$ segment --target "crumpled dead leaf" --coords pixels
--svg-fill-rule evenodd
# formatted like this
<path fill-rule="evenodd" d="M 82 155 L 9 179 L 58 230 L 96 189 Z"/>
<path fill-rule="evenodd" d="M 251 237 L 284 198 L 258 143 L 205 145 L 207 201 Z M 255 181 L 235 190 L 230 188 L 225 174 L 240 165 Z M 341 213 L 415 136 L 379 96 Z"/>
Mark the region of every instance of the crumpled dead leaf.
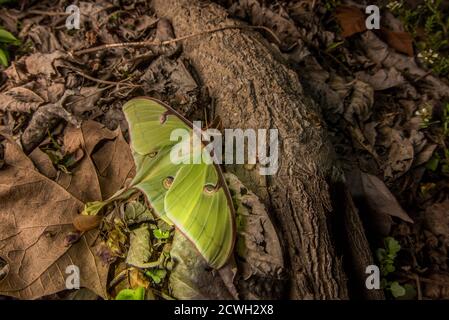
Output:
<path fill-rule="evenodd" d="M 443 236 L 449 239 L 449 200 L 440 203 L 436 203 L 426 208 L 424 216 L 424 220 L 427 228 L 434 234 L 438 236 Z"/>
<path fill-rule="evenodd" d="M 398 86 L 404 84 L 406 81 L 400 72 L 398 72 L 396 68 L 392 67 L 388 69 L 381 69 L 377 70 L 374 74 L 370 74 L 365 71 L 357 72 L 356 74 L 356 78 L 371 85 L 374 90 L 383 90 Z"/>
<path fill-rule="evenodd" d="M 362 217 L 365 213 L 364 219 L 369 220 L 370 227 L 382 236 L 386 236 L 390 233 L 392 221 L 391 216 L 396 217 L 406 222 L 413 223 L 413 221 L 409 216 L 402 208 L 394 196 L 382 180 L 375 176 L 355 169 L 348 177 L 348 185 L 350 185 L 352 197 L 356 200 L 358 205 L 360 205 L 368 210 L 361 210 Z"/>
<path fill-rule="evenodd" d="M 25 65 L 27 70 L 30 75 L 44 75 L 48 77 L 54 76 L 57 72 L 53 63 L 58 59 L 65 57 L 66 55 L 63 51 L 55 51 L 51 53 L 42 53 L 38 52 L 30 55 L 25 58 Z"/>
<path fill-rule="evenodd" d="M 34 165 L 38 170 L 41 173 L 48 178 L 52 180 L 54 180 L 55 179 L 57 175 L 57 171 L 54 166 L 48 155 L 39 148 L 35 148 L 28 157 L 33 161 Z"/>
<path fill-rule="evenodd" d="M 95 110 L 97 101 L 102 97 L 102 91 L 96 85 L 91 87 L 82 87 L 79 93 L 72 96 L 67 99 L 68 108 L 73 114 L 77 115 L 81 115 L 85 112 Z"/>
<path fill-rule="evenodd" d="M 386 158 L 383 164 L 384 176 L 386 178 L 391 178 L 395 179 L 401 176 L 411 168 L 414 158 L 414 148 L 410 140 L 404 136 L 403 132 L 394 128 L 388 126 L 384 126 L 378 129 L 379 136 L 377 144 L 389 151 L 386 154 Z"/>
<path fill-rule="evenodd" d="M 170 255 L 175 264 L 169 278 L 169 287 L 172 294 L 176 299 L 185 300 L 223 299 L 228 300 L 233 298 L 219 274 L 213 271 L 191 242 L 176 230 L 173 241 Z"/>
<path fill-rule="evenodd" d="M 55 103 L 50 103 L 39 107 L 33 115 L 29 124 L 21 136 L 22 145 L 26 153 L 31 152 L 35 147 L 41 143 L 47 133 L 51 129 L 62 119 L 73 125 L 79 125 L 79 121 L 63 107 L 66 99 L 70 94 L 70 91 L 66 91 L 59 101 Z"/>
<path fill-rule="evenodd" d="M 146 224 L 144 224 L 139 227 L 133 230 L 130 234 L 130 246 L 127 255 L 126 259 L 126 263 L 132 266 L 137 267 L 142 267 L 145 263 L 149 262 L 151 255 L 151 249 L 150 242 L 151 244 L 149 226 Z"/>
<path fill-rule="evenodd" d="M 154 220 L 154 217 L 150 210 L 144 205 L 141 202 L 137 201 L 131 201 L 126 204 L 126 208 L 124 210 L 124 216 L 122 217 L 124 221 L 125 221 L 127 225 L 131 225 L 143 222 L 147 222 L 151 220 Z"/>
<path fill-rule="evenodd" d="M 371 109 L 374 101 L 374 91 L 372 87 L 368 84 L 362 81 L 354 80 L 352 84 L 353 86 L 352 90 L 352 94 L 349 101 L 350 101 L 345 110 L 344 114 L 344 118 L 349 122 L 354 125 L 358 122 L 362 123 L 367 120 L 368 120 L 371 115 L 372 111 Z"/>
<path fill-rule="evenodd" d="M 63 49 L 61 45 L 57 39 L 49 26 L 38 25 L 34 25 L 33 27 L 24 34 L 20 33 L 20 39 L 24 36 L 28 36 L 32 41 L 34 45 L 39 52 L 46 53 L 52 53 L 57 50 L 61 50 Z"/>
<path fill-rule="evenodd" d="M 29 113 L 36 110 L 45 100 L 37 94 L 28 88 L 24 87 L 16 87 L 8 90 L 0 94 L 0 111 L 12 111 L 25 113 Z"/>
<path fill-rule="evenodd" d="M 0 170 L 0 201 L 3 205 L 0 209 L 0 215 L 2 223 L 0 227 L 0 256 L 9 263 L 10 272 L 0 283 L 0 294 L 12 296 L 23 299 L 34 299 L 66 289 L 66 268 L 71 265 L 77 265 L 80 269 L 80 278 L 81 286 L 89 288 L 101 297 L 106 297 L 106 285 L 107 269 L 93 253 L 92 245 L 96 236 L 94 231 L 85 233 L 80 240 L 70 247 L 66 246 L 65 238 L 73 230 L 72 221 L 83 208 L 83 203 L 75 198 L 59 185 L 36 171 L 31 161 L 23 153 L 18 146 L 10 140 L 6 140 L 6 167 Z"/>
<path fill-rule="evenodd" d="M 342 29 L 341 35 L 346 38 L 358 33 L 362 32 L 367 30 L 365 22 L 367 16 L 359 9 L 354 7 L 348 6 L 340 6 L 336 8 L 336 18 L 339 24 Z"/>
<path fill-rule="evenodd" d="M 77 167 L 69 174 L 61 172 L 58 178 L 57 182 L 63 186 L 79 199 L 84 202 L 104 200 L 108 198 L 123 186 L 125 182 L 133 173 L 134 167 L 134 163 L 130 149 L 123 137 L 119 128 L 114 131 L 109 130 L 103 125 L 94 121 L 85 121 L 80 128 L 69 126 L 66 128 L 64 138 L 64 148 L 67 153 L 73 153 L 81 149 L 84 156 Z"/>
<path fill-rule="evenodd" d="M 414 57 L 413 39 L 411 35 L 407 32 L 399 31 L 392 31 L 384 29 L 381 29 L 381 34 L 386 43 L 391 47 L 400 53 L 404 53 L 411 57 Z"/>

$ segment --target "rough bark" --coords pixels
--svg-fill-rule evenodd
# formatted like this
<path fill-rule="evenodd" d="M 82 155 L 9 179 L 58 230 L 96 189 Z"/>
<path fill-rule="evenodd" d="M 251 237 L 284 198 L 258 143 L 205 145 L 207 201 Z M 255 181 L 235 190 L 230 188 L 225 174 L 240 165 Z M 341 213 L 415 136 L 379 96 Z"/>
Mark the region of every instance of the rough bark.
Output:
<path fill-rule="evenodd" d="M 366 267 L 374 264 L 374 261 L 369 244 L 365 234 L 362 222 L 360 218 L 358 210 L 354 203 L 344 177 L 343 173 L 336 173 L 331 186 L 332 201 L 335 214 L 332 218 L 332 225 L 335 236 L 335 246 L 341 251 L 344 258 L 344 262 L 345 270 L 349 276 L 348 287 L 351 298 L 357 299 L 376 300 L 384 300 L 385 296 L 382 289 L 368 289 L 365 284 L 367 278 Z"/>
<path fill-rule="evenodd" d="M 279 132 L 279 170 L 275 176 L 260 176 L 257 167 L 249 171 L 241 167 L 231 168 L 265 203 L 278 223 L 290 266 L 292 280 L 290 297 L 298 299 L 346 299 L 348 295 L 346 278 L 340 257 L 336 254 L 328 225 L 332 210 L 327 180 L 332 170 L 332 149 L 327 140 L 327 134 L 319 111 L 315 104 L 305 96 L 295 72 L 288 68 L 275 48 L 271 47 L 256 31 L 232 29 L 189 39 L 183 43 L 184 54 L 190 61 L 216 102 L 216 114 L 220 116 L 225 128 L 260 129 L 278 128 Z M 226 10 L 217 5 L 202 1 L 188 0 L 153 0 L 153 6 L 157 15 L 171 20 L 178 37 L 218 27 L 241 23 L 227 18 Z"/>

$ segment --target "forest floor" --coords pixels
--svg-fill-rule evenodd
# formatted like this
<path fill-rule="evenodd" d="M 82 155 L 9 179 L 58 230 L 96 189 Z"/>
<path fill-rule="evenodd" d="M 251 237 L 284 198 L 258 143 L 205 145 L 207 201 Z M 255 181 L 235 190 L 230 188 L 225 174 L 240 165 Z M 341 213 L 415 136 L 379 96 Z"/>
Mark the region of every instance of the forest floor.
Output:
<path fill-rule="evenodd" d="M 321 107 L 333 145 L 364 224 L 371 247 L 382 273 L 382 285 L 389 299 L 449 299 L 449 4 L 445 1 L 381 1 L 381 30 L 366 30 L 364 5 L 345 1 L 298 0 L 293 1 L 221 0 L 216 2 L 227 8 L 231 16 L 255 26 L 263 26 L 272 31 L 260 31 L 279 51 L 297 73 L 305 90 Z M 131 176 L 134 170 L 130 156 L 124 150 L 129 132 L 120 106 L 132 97 L 146 95 L 164 100 L 189 118 L 205 118 L 204 106 L 213 103 L 188 62 L 180 57 L 181 42 L 166 47 L 152 46 L 122 46 L 112 49 L 84 50 L 106 43 L 124 43 L 154 40 L 162 41 L 174 38 L 171 28 L 153 15 L 148 1 L 114 1 L 76 2 L 81 11 L 81 30 L 67 30 L 65 9 L 67 1 L 9 1 L 0 7 L 0 26 L 13 34 L 20 41 L 0 40 L 5 66 L 0 67 L 0 130 L 8 135 L 0 146 L 0 168 L 14 160 L 29 169 L 29 160 L 46 179 L 25 170 L 10 172 L 12 178 L 19 175 L 29 183 L 43 185 L 55 194 L 69 192 L 72 196 L 64 208 L 79 207 L 82 202 L 107 198 Z M 103 258 L 108 261 L 127 254 L 121 229 L 107 230 L 108 247 L 100 249 Z M 165 298 L 163 268 L 144 278 L 136 274 L 131 282 L 161 284 L 155 295 Z M 23 188 L 13 194 L 7 204 L 10 210 L 22 210 L 17 199 L 25 197 L 50 197 Z M 162 227 L 156 224 L 150 227 L 159 233 L 154 249 L 157 254 L 163 254 L 167 238 Z M 5 147 L 6 141 L 19 142 L 25 152 Z M 79 150 L 81 140 L 89 146 L 88 161 Z M 36 199 L 37 212 L 53 210 Z M 58 190 L 45 179 L 56 181 L 67 191 Z M 102 286 L 104 281 L 91 279 L 94 290 Z M 54 252 L 54 260 L 63 259 L 61 247 Z M 38 241 L 32 237 L 7 245 L 18 245 L 20 241 Z M 88 120 L 90 124 L 77 129 L 80 122 Z M 56 284 L 41 294 L 55 292 Z M 90 186 L 80 195 L 78 186 Z M 35 256 L 44 249 L 36 247 Z M 5 270 L 0 264 L 0 278 Z M 5 223 L 0 230 L 7 234 Z M 121 173 L 113 178 L 111 171 Z M 36 297 L 28 292 L 23 297 Z M 98 178 L 95 169 L 102 171 Z M 32 226 L 39 229 L 39 222 Z"/>

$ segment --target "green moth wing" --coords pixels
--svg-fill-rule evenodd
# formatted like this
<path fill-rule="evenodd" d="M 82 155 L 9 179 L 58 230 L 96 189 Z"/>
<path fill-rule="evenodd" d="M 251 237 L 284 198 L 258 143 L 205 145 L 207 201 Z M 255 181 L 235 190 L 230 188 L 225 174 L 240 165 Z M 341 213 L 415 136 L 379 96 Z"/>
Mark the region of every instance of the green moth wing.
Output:
<path fill-rule="evenodd" d="M 229 207 L 225 189 L 220 185 L 220 181 L 216 171 L 213 165 L 200 164 L 181 167 L 171 187 L 168 191 L 165 197 L 165 207 L 168 217 L 188 238 L 195 239 L 195 244 L 202 255 L 207 258 L 208 262 L 213 266 L 220 266 L 224 265 L 232 251 L 233 247 L 233 231 L 231 228 L 233 221 L 232 213 Z"/>
<path fill-rule="evenodd" d="M 124 105 L 123 109 L 129 125 L 133 151 L 142 155 L 146 155 L 158 151 L 163 147 L 168 145 L 172 145 L 176 142 L 170 141 L 170 136 L 173 130 L 178 129 L 182 129 L 191 130 L 191 127 L 177 116 L 174 110 L 170 109 L 155 100 L 144 98 L 137 98 L 131 100 Z"/>
<path fill-rule="evenodd" d="M 130 185 L 142 191 L 157 214 L 168 223 L 173 224 L 189 239 L 194 243 L 200 253 L 213 268 L 220 268 L 225 264 L 232 252 L 235 236 L 234 210 L 228 189 L 219 166 L 215 165 L 207 152 L 203 156 L 209 161 L 198 164 L 176 164 L 171 161 L 170 152 L 178 142 L 170 140 L 171 132 L 176 129 L 184 129 L 193 134 L 192 124 L 185 119 L 174 110 L 160 102 L 150 98 L 136 98 L 126 103 L 123 108 L 130 129 L 131 145 L 137 169 L 136 175 Z"/>

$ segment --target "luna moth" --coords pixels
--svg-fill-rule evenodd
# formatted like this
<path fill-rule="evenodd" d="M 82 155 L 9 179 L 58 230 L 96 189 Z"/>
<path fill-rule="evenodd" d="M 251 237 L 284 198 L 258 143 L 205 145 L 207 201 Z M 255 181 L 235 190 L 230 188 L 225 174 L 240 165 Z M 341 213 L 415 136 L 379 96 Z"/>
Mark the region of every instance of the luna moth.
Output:
<path fill-rule="evenodd" d="M 174 163 L 169 155 L 178 142 L 170 140 L 171 133 L 177 129 L 183 129 L 193 136 L 193 124 L 166 104 L 151 98 L 136 98 L 127 102 L 123 107 L 124 114 L 129 125 L 130 144 L 136 166 L 136 174 L 127 189 L 121 190 L 107 201 L 90 203 L 86 207 L 84 214 L 96 214 L 104 205 L 112 200 L 126 197 L 133 190 L 140 190 L 144 195 L 156 214 L 167 223 L 174 226 L 192 242 L 211 267 L 220 268 L 226 263 L 232 252 L 235 238 L 235 232 L 234 209 L 228 188 L 220 168 L 211 158 L 198 164 L 190 163 Z M 207 152 L 202 152 L 203 157 L 213 157 Z M 204 150 L 204 145 L 199 146 Z"/>

